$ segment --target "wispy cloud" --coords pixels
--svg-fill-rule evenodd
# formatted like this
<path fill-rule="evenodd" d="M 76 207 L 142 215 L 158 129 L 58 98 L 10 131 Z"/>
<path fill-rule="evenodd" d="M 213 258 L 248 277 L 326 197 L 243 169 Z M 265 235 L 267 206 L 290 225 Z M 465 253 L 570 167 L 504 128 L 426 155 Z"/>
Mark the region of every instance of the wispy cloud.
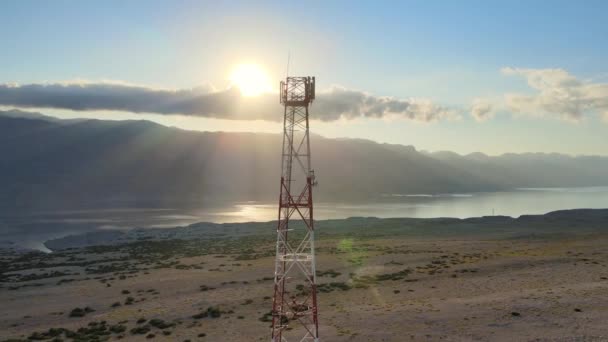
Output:
<path fill-rule="evenodd" d="M 608 111 L 608 84 L 580 80 L 563 69 L 530 69 L 505 67 L 501 70 L 503 74 L 523 76 L 527 81 L 528 85 L 536 91 L 534 95 L 516 94 L 505 94 L 505 100 L 507 107 L 516 112 L 538 115 L 551 114 L 567 120 L 580 121 L 588 112 L 595 112 L 605 116 Z"/>
<path fill-rule="evenodd" d="M 470 112 L 474 119 L 479 122 L 485 121 L 494 117 L 494 107 L 488 100 L 482 99 L 475 99 L 472 104 Z"/>
<path fill-rule="evenodd" d="M 78 81 L 78 82 L 21 85 L 9 84 L 0 85 L 0 105 L 6 105 L 29 108 L 46 108 L 65 109 L 77 111 L 96 110 L 110 110 L 136 113 L 177 114 L 226 119 L 278 121 L 282 119 L 282 111 L 276 94 L 267 94 L 256 97 L 243 97 L 237 89 L 218 91 L 208 87 L 174 90 L 160 89 L 134 85 L 120 82 L 105 82 L 95 83 Z M 423 99 L 403 99 L 376 96 L 357 90 L 351 90 L 340 87 L 333 87 L 326 91 L 318 92 L 313 118 L 325 121 L 360 118 L 377 118 L 392 117 L 425 122 L 457 118 L 458 114 L 456 110 L 440 106 Z"/>

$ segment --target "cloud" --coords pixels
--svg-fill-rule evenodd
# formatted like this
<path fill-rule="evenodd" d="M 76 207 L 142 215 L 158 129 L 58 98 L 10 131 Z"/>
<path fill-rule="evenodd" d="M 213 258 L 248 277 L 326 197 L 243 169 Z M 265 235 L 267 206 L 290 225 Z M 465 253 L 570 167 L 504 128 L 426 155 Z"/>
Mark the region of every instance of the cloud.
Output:
<path fill-rule="evenodd" d="M 139 113 L 146 112 L 162 114 L 178 114 L 209 116 L 230 116 L 234 111 L 235 104 L 234 99 L 239 97 L 238 93 L 232 90 L 221 92 L 210 93 L 205 89 L 199 88 L 184 90 L 175 90 L 155 89 L 119 83 L 105 83 L 69 83 L 14 85 L 0 85 L 0 104 L 27 107 L 66 109 L 78 111 L 95 110 L 113 110 Z"/>
<path fill-rule="evenodd" d="M 494 110 L 493 105 L 486 100 L 482 99 L 474 99 L 471 108 L 471 114 L 476 121 L 480 122 L 485 121 L 489 119 L 494 117 Z"/>
<path fill-rule="evenodd" d="M 322 113 L 321 120 L 331 121 L 341 118 L 351 119 L 361 117 L 373 118 L 394 117 L 426 122 L 430 122 L 445 119 L 452 119 L 457 117 L 456 111 L 433 104 L 431 101 L 422 99 L 412 99 L 404 100 L 391 97 L 377 97 L 361 91 L 351 90 L 340 87 L 333 87 L 328 91 L 324 92 L 317 95 L 315 112 Z"/>
<path fill-rule="evenodd" d="M 92 83 L 79 81 L 64 83 L 16 85 L 12 84 L 0 84 L 0 105 L 6 105 L 29 108 L 46 108 L 65 109 L 77 111 L 98 110 L 110 110 L 137 113 L 176 114 L 225 119 L 282 121 L 282 110 L 276 94 L 267 94 L 256 97 L 243 97 L 237 89 L 217 91 L 210 87 L 176 90 L 159 89 L 116 82 L 108 82 Z M 341 119 L 394 117 L 425 122 L 456 118 L 456 111 L 434 104 L 428 100 L 414 99 L 399 99 L 391 97 L 378 97 L 364 92 L 337 87 L 333 87 L 325 92 L 318 92 L 314 106 L 313 118 L 325 121 L 331 121 Z"/>
<path fill-rule="evenodd" d="M 505 94 L 506 104 L 512 111 L 540 115 L 545 114 L 552 114 L 568 120 L 579 121 L 589 112 L 602 113 L 608 111 L 608 84 L 580 80 L 562 69 L 538 69 L 502 68 L 502 74 L 522 76 L 527 80 L 528 85 L 536 91 L 534 95 L 514 94 Z"/>

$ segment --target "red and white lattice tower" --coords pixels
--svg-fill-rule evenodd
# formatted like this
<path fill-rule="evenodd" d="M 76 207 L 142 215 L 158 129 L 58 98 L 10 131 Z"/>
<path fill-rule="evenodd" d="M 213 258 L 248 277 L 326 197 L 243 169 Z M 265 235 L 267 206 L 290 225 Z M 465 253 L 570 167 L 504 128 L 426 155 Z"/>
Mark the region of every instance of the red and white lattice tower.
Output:
<path fill-rule="evenodd" d="M 309 106 L 315 97 L 315 77 L 288 77 L 280 85 L 280 100 L 284 107 L 284 125 L 278 223 L 277 234 L 271 342 L 296 341 L 319 341 L 314 238 L 313 205 L 312 189 L 315 184 L 314 172 L 311 168 L 311 156 L 309 136 Z"/>

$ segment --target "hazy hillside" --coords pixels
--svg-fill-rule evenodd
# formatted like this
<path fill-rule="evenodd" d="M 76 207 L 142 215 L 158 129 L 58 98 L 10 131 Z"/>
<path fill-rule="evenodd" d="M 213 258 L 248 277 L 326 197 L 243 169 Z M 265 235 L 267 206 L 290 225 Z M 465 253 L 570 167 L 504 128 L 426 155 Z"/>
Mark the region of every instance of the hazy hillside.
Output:
<path fill-rule="evenodd" d="M 517 154 L 509 153 L 498 156 L 488 156 L 482 153 L 474 153 L 464 156 L 449 152 L 424 153 L 431 157 L 445 162 L 456 168 L 469 170 L 474 175 L 491 183 L 500 185 L 508 188 L 523 187 L 547 187 L 607 185 L 608 157 L 590 156 L 583 156 L 573 157 L 559 154 L 531 153 Z"/>
<path fill-rule="evenodd" d="M 64 207 L 114 205 L 119 201 L 140 205 L 185 205 L 200 201 L 243 200 L 275 200 L 277 196 L 279 173 L 280 134 L 217 133 L 186 131 L 143 121 L 60 120 L 32 116 L 22 117 L 0 115 L 0 198 L 5 208 L 26 208 L 56 206 Z M 518 187 L 608 185 L 608 158 L 590 157 L 575 158 L 558 155 L 508 155 L 489 157 L 479 154 L 464 156 L 448 153 L 420 153 L 410 146 L 380 144 L 365 140 L 329 139 L 316 136 L 312 139 L 313 163 L 320 185 L 314 195 L 320 200 L 348 200 L 384 198 L 386 194 L 403 194 L 489 191 Z"/>

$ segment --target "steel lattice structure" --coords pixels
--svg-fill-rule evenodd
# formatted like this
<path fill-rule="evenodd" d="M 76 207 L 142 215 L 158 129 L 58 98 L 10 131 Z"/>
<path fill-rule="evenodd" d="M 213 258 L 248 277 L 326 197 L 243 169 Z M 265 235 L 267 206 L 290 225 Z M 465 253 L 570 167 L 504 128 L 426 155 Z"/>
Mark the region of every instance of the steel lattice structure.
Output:
<path fill-rule="evenodd" d="M 272 317 L 272 342 L 297 341 L 319 341 L 314 239 L 313 205 L 312 188 L 316 184 L 314 172 L 311 168 L 311 159 L 309 135 L 309 106 L 315 97 L 315 77 L 287 77 L 285 82 L 280 83 L 280 100 L 284 107 L 284 129 L 282 155 L 282 168 L 279 203 Z"/>

